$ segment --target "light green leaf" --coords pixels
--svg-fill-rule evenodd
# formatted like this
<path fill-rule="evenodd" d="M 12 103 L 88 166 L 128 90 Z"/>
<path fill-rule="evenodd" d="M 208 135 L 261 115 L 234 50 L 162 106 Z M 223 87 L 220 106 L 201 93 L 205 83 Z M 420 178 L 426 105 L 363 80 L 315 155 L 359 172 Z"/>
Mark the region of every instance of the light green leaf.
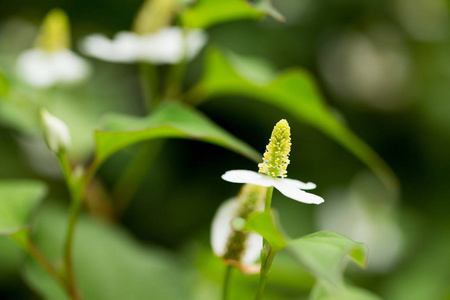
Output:
<path fill-rule="evenodd" d="M 265 212 L 263 213 L 256 213 L 251 215 L 247 220 L 242 230 L 253 231 L 263 236 L 268 242 L 270 244 L 273 251 L 277 252 L 287 246 L 287 242 L 283 236 L 279 231 L 270 213 Z"/>
<path fill-rule="evenodd" d="M 257 162 L 260 160 L 261 154 L 242 141 L 233 136 L 215 124 L 201 113 L 179 103 L 173 102 L 167 102 L 159 107 L 152 115 L 144 118 L 119 115 L 111 115 L 106 122 L 106 128 L 111 131 L 97 131 L 95 134 L 96 146 L 96 158 L 98 165 L 114 153 L 125 147 L 141 141 L 158 138 L 184 138 L 198 140 L 218 145 L 241 154 Z"/>
<path fill-rule="evenodd" d="M 284 17 L 279 11 L 274 8 L 271 2 L 271 0 L 254 0 L 252 6 L 264 12 L 276 20 L 280 22 L 285 22 L 285 18 Z"/>
<path fill-rule="evenodd" d="M 198 0 L 193 6 L 185 11 L 181 16 L 182 23 L 187 27 L 196 28 L 205 28 L 220 23 L 243 19 L 261 19 L 265 14 L 261 11 L 253 7 L 244 0 Z"/>
<path fill-rule="evenodd" d="M 36 207 L 45 195 L 47 190 L 45 184 L 38 181 L 26 180 L 9 180 L 7 181 L 0 181 L 0 235 L 12 235 L 22 229 L 27 227 L 31 214 Z"/>
<path fill-rule="evenodd" d="M 323 231 L 296 239 L 290 242 L 287 249 L 295 259 L 325 286 L 331 288 L 342 289 L 343 285 L 343 273 L 348 259 L 350 259 L 362 267 L 366 267 L 368 250 L 365 244 L 355 242 L 346 237 L 333 232 Z"/>
<path fill-rule="evenodd" d="M 346 284 L 342 291 L 337 293 L 331 294 L 319 283 L 317 283 L 310 295 L 309 300 L 382 300 L 380 297 L 366 290 Z"/>
<path fill-rule="evenodd" d="M 0 97 L 4 97 L 8 94 L 9 90 L 9 84 L 7 79 L 1 71 L 0 72 Z"/>
<path fill-rule="evenodd" d="M 77 224 L 76 234 L 74 244 L 74 265 L 77 283 L 85 300 L 121 300 L 125 299 L 142 300 L 168 300 L 191 299 L 189 292 L 189 278 L 187 269 L 179 258 L 167 251 L 140 245 L 130 234 L 115 226 L 98 220 L 92 220 L 83 215 Z M 45 255 L 54 261 L 60 261 L 62 250 L 67 218 L 67 211 L 59 207 L 47 205 L 40 210 L 35 223 L 36 227 L 34 239 Z M 43 271 L 44 270 L 31 259 L 26 262 L 24 276 L 30 284 L 44 299 L 53 300 L 61 300 L 68 299 L 63 290 Z"/>
<path fill-rule="evenodd" d="M 217 96 L 239 95 L 270 104 L 290 113 L 299 119 L 317 128 L 344 146 L 374 171 L 392 193 L 396 194 L 398 189 L 397 179 L 389 167 L 371 148 L 348 129 L 345 125 L 336 120 L 317 89 L 313 79 L 305 70 L 298 68 L 287 71 L 269 81 L 263 82 L 253 79 L 246 73 L 241 72 L 239 67 L 235 67 L 218 50 L 214 49 L 209 52 L 203 77 L 197 85 L 187 95 L 188 101 L 197 104 Z"/>

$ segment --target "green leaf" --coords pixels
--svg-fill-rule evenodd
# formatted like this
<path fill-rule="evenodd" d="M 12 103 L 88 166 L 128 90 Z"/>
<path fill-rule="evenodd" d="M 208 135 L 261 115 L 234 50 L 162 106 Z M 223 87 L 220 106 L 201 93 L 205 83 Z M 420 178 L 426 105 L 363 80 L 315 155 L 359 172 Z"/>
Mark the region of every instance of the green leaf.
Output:
<path fill-rule="evenodd" d="M 38 181 L 26 180 L 10 180 L 6 181 L 0 181 L 0 235 L 12 235 L 22 229 L 27 227 L 31 214 L 45 195 L 47 190 L 45 184 Z"/>
<path fill-rule="evenodd" d="M 368 250 L 365 244 L 355 242 L 346 237 L 333 232 L 322 231 L 296 239 L 290 242 L 287 249 L 295 259 L 325 286 L 334 289 L 342 289 L 343 285 L 343 273 L 348 257 L 362 267 L 366 267 Z"/>
<path fill-rule="evenodd" d="M 266 212 L 262 213 L 256 213 L 251 215 L 247 220 L 242 230 L 253 231 L 263 236 L 268 242 L 270 244 L 273 251 L 277 252 L 287 246 L 287 242 L 283 236 L 278 230 L 279 226 L 276 226 L 271 214 Z"/>
<path fill-rule="evenodd" d="M 261 19 L 265 14 L 261 11 L 253 7 L 244 0 L 198 0 L 193 6 L 185 11 L 181 16 L 182 23 L 187 27 L 196 28 L 205 28 L 220 23 L 243 19 Z"/>
<path fill-rule="evenodd" d="M 0 97 L 4 97 L 8 94 L 9 90 L 9 84 L 7 79 L 1 71 L 0 72 Z"/>
<path fill-rule="evenodd" d="M 189 290 L 189 274 L 181 259 L 167 251 L 140 245 L 129 233 L 111 224 L 90 219 L 86 216 L 82 216 L 77 224 L 76 234 L 74 242 L 74 265 L 77 283 L 85 300 L 121 300 L 125 299 L 142 300 L 169 300 L 190 299 Z M 57 262 L 62 260 L 61 256 L 67 219 L 67 211 L 54 205 L 46 205 L 40 210 L 35 223 L 35 241 L 46 256 Z M 61 287 L 38 265 L 31 259 L 26 262 L 24 275 L 26 280 L 44 299 L 53 300 L 61 300 L 68 299 Z"/>
<path fill-rule="evenodd" d="M 285 22 L 285 18 L 279 11 L 274 8 L 271 2 L 271 0 L 254 0 L 252 6 L 264 12 L 276 20 L 280 22 Z"/>
<path fill-rule="evenodd" d="M 371 148 L 348 129 L 345 125 L 336 120 L 317 89 L 313 79 L 305 70 L 298 68 L 287 71 L 265 82 L 255 80 L 246 73 L 242 72 L 240 66 L 236 67 L 216 49 L 215 49 L 210 51 L 207 57 L 206 68 L 202 79 L 187 95 L 189 101 L 197 104 L 217 96 L 239 95 L 270 104 L 290 113 L 299 119 L 322 131 L 345 147 L 374 171 L 392 193 L 396 194 L 398 189 L 397 179 L 389 167 Z"/>
<path fill-rule="evenodd" d="M 152 115 L 144 118 L 130 116 L 116 115 L 112 115 L 107 118 L 106 127 L 109 131 L 97 131 L 95 134 L 96 146 L 96 159 L 99 164 L 108 158 L 109 156 L 123 148 L 141 141 L 158 138 L 184 138 L 203 141 L 218 145 L 241 154 L 257 162 L 261 159 L 261 154 L 242 141 L 236 138 L 215 124 L 201 113 L 179 103 L 171 102 L 167 102 L 159 107 Z"/>
<path fill-rule="evenodd" d="M 342 291 L 332 294 L 330 294 L 319 282 L 314 288 L 310 295 L 309 300 L 382 300 L 380 297 L 366 290 L 346 284 Z"/>

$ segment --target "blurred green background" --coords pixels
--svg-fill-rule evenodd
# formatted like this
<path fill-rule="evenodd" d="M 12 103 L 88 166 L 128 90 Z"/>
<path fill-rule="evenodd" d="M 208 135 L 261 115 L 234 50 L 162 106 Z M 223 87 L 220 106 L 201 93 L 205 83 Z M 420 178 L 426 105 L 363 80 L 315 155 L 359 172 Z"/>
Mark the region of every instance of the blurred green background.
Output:
<path fill-rule="evenodd" d="M 345 149 L 315 129 L 295 120 L 288 113 L 249 99 L 222 97 L 199 106 L 211 119 L 262 153 L 274 124 L 283 117 L 290 122 L 293 142 L 289 177 L 317 183 L 315 193 L 325 198 L 325 203 L 318 207 L 299 204 L 276 194 L 273 202 L 289 235 L 295 237 L 322 229 L 333 230 L 370 245 L 369 268 L 363 271 L 350 268 L 348 276 L 350 281 L 388 300 L 446 300 L 450 299 L 450 139 L 450 2 L 441 0 L 274 0 L 273 4 L 287 19 L 286 25 L 267 19 L 260 22 L 238 21 L 217 25 L 208 29 L 209 44 L 242 56 L 254 57 L 280 71 L 300 66 L 312 73 L 332 111 L 374 149 L 391 167 L 400 180 L 401 192 L 399 197 L 390 195 L 364 165 Z M 145 179 L 127 210 L 116 222 L 138 243 L 181 261 L 175 268 L 189 269 L 185 284 L 190 284 L 194 299 L 218 299 L 222 273 L 220 261 L 212 256 L 209 246 L 209 227 L 218 204 L 238 193 L 239 186 L 222 181 L 219 176 L 229 169 L 257 169 L 255 164 L 237 154 L 210 144 L 184 140 L 168 140 L 151 169 L 145 170 Z M 89 34 L 99 32 L 112 36 L 117 31 L 129 29 L 141 2 L 136 0 L 120 1 L 2 1 L 0 13 L 0 67 L 21 96 L 57 99 L 68 103 L 66 120 L 74 137 L 74 161 L 88 161 L 93 145 L 92 129 L 101 128 L 101 116 L 108 111 L 144 115 L 136 65 L 113 64 L 91 59 L 94 71 L 90 80 L 79 87 L 62 91 L 52 90 L 38 94 L 14 78 L 14 60 L 20 52 L 32 46 L 41 20 L 51 8 L 64 8 L 71 20 L 74 50 L 79 39 Z M 47 181 L 51 188 L 49 203 L 67 206 L 67 193 L 55 161 L 36 140 L 32 125 L 19 127 L 4 104 L 0 106 L 0 148 L 0 179 L 35 178 Z M 22 278 L 30 278 L 19 270 L 25 259 L 15 245 L 0 236 L 0 299 L 39 299 Z M 304 271 L 295 269 L 284 256 L 276 258 L 267 296 L 276 299 L 305 299 L 313 281 Z M 109 193 L 138 147 L 133 146 L 123 150 L 107 161 L 98 174 L 98 193 Z M 192 86 L 201 75 L 204 53 L 190 63 L 185 85 Z M 251 295 L 256 285 L 256 278 L 235 279 L 236 289 Z M 105 211 L 106 199 L 94 211 L 95 216 Z M 38 212 L 37 224 L 46 223 Z M 95 248 L 95 239 L 91 238 L 89 246 Z"/>

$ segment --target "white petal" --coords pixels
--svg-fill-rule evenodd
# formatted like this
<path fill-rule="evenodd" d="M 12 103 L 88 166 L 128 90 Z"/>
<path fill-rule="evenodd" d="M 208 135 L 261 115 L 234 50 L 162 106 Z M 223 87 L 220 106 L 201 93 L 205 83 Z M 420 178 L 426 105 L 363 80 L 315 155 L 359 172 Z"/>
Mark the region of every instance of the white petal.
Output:
<path fill-rule="evenodd" d="M 211 243 L 213 251 L 218 257 L 222 257 L 226 251 L 226 247 L 229 237 L 232 232 L 231 221 L 235 216 L 239 204 L 233 197 L 232 199 L 225 201 L 218 209 L 213 219 L 211 231 Z"/>
<path fill-rule="evenodd" d="M 267 187 L 274 186 L 276 179 L 270 177 L 253 171 L 245 170 L 234 170 L 228 171 L 222 175 L 222 179 L 229 182 L 238 183 L 247 183 Z"/>
<path fill-rule="evenodd" d="M 190 59 L 194 58 L 200 51 L 206 43 L 208 38 L 206 33 L 204 31 L 200 30 L 190 30 L 187 36 L 187 57 Z"/>
<path fill-rule="evenodd" d="M 79 81 L 87 77 L 90 70 L 89 66 L 85 60 L 73 52 L 69 50 L 64 50 L 51 53 L 51 67 L 53 71 L 57 77 L 59 82 L 63 82 L 70 83 Z"/>
<path fill-rule="evenodd" d="M 302 191 L 295 185 L 290 182 L 283 179 L 277 179 L 275 184 L 274 187 L 278 190 L 284 195 L 290 198 L 304 203 L 313 204 L 319 204 L 325 201 L 322 197 Z"/>
<path fill-rule="evenodd" d="M 37 49 L 32 49 L 24 52 L 19 56 L 17 60 L 16 67 L 18 74 L 22 79 L 31 85 L 42 88 L 48 87 L 55 84 L 57 81 L 57 77 L 50 66 L 51 64 L 51 56 L 47 53 L 41 50 Z"/>
<path fill-rule="evenodd" d="M 247 236 L 246 242 L 245 251 L 241 258 L 242 263 L 252 265 L 250 264 L 254 264 L 260 257 L 260 255 L 263 245 L 263 239 L 261 235 L 254 233 L 249 233 L 248 238 Z"/>
<path fill-rule="evenodd" d="M 140 57 L 144 60 L 157 64 L 169 63 L 170 64 L 177 63 L 183 59 L 183 33 L 180 28 L 173 27 L 169 28 L 165 28 L 153 34 L 148 34 L 142 37 L 142 40 L 140 52 Z"/>
<path fill-rule="evenodd" d="M 305 190 L 309 190 L 317 188 L 315 184 L 311 182 L 305 183 L 301 181 L 293 179 L 285 178 L 282 180 L 290 182 L 293 185 L 300 189 Z"/>
<path fill-rule="evenodd" d="M 81 49 L 85 54 L 104 60 L 114 62 L 126 62 L 124 63 L 136 62 L 138 59 L 137 55 L 139 47 L 139 38 L 136 34 L 129 32 L 119 32 L 112 41 L 105 36 L 100 34 L 91 35 L 82 40 L 81 45 Z"/>

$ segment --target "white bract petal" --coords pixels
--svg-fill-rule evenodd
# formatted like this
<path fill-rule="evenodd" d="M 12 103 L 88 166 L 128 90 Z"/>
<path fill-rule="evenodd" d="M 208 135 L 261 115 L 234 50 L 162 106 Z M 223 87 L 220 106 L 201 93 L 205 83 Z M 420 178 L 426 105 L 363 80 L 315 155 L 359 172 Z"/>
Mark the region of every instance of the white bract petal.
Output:
<path fill-rule="evenodd" d="M 213 219 L 211 233 L 211 243 L 214 254 L 219 257 L 223 257 L 226 253 L 227 249 L 227 244 L 231 235 L 235 232 L 232 228 L 231 223 L 236 216 L 239 209 L 239 203 L 235 197 L 224 202 L 218 209 Z M 263 239 L 261 235 L 254 233 L 249 233 L 245 241 L 245 246 L 239 264 L 239 268 L 246 273 L 254 273 L 259 272 L 259 265 L 254 263 L 259 259 L 263 243 Z"/>
<path fill-rule="evenodd" d="M 285 196 L 297 201 L 309 204 L 319 204 L 325 201 L 323 198 L 319 196 L 305 192 L 300 189 L 295 185 L 294 185 L 290 182 L 280 178 L 276 180 L 274 187 L 281 192 Z"/>
<path fill-rule="evenodd" d="M 70 148 L 71 142 L 71 138 L 69 130 L 66 124 L 62 121 L 48 112 L 47 110 L 43 109 L 41 111 L 41 115 L 44 132 L 44 136 L 47 144 L 50 150 L 55 153 L 59 153 L 61 151 L 66 151 Z"/>
<path fill-rule="evenodd" d="M 25 81 L 30 84 L 36 87 L 48 87 L 54 84 L 57 79 L 51 67 L 49 67 L 51 64 L 51 59 L 44 51 L 36 49 L 28 50 L 22 53 L 18 58 L 16 63 L 16 67 L 18 75 Z"/>
<path fill-rule="evenodd" d="M 235 217 L 235 213 L 238 208 L 238 203 L 234 197 L 232 199 L 225 201 L 218 209 L 213 219 L 211 233 L 211 243 L 213 251 L 218 257 L 222 257 L 226 251 L 226 247 L 228 239 L 232 231 L 231 222 L 234 217 Z"/>
<path fill-rule="evenodd" d="M 183 60 L 185 56 L 189 59 L 195 57 L 207 41 L 207 36 L 202 30 L 190 30 L 185 33 L 182 28 L 174 27 L 166 27 L 155 33 L 140 35 L 130 32 L 119 32 L 112 41 L 102 35 L 97 34 L 89 36 L 82 41 L 81 45 L 82 51 L 91 56 L 108 61 L 117 62 L 125 62 L 129 63 L 142 61 L 154 64 L 174 64 Z"/>
<path fill-rule="evenodd" d="M 234 170 L 228 171 L 222 175 L 222 179 L 234 183 L 247 183 L 266 187 L 275 186 L 275 179 L 271 177 L 261 174 L 257 172 L 246 170 Z"/>
<path fill-rule="evenodd" d="M 73 83 L 84 79 L 88 74 L 90 70 L 88 65 L 85 60 L 69 50 L 60 50 L 52 52 L 48 52 L 38 49 L 24 51 L 17 59 L 16 68 L 19 76 L 25 81 L 31 85 L 41 88 L 49 87 L 59 83 Z"/>
<path fill-rule="evenodd" d="M 69 83 L 80 81 L 87 77 L 90 71 L 90 67 L 85 60 L 71 51 L 67 50 L 63 50 L 52 53 L 51 63 L 54 72 L 58 77 L 58 82 L 62 82 Z"/>
<path fill-rule="evenodd" d="M 274 178 L 257 172 L 246 170 L 231 170 L 222 175 L 222 179 L 235 183 L 247 183 L 267 187 L 272 186 L 278 190 L 284 195 L 297 201 L 310 204 L 319 204 L 325 201 L 323 198 L 319 196 L 302 191 L 301 189 L 309 190 L 310 189 L 314 189 L 316 185 L 310 182 L 306 183 L 296 180 L 285 178 Z"/>

